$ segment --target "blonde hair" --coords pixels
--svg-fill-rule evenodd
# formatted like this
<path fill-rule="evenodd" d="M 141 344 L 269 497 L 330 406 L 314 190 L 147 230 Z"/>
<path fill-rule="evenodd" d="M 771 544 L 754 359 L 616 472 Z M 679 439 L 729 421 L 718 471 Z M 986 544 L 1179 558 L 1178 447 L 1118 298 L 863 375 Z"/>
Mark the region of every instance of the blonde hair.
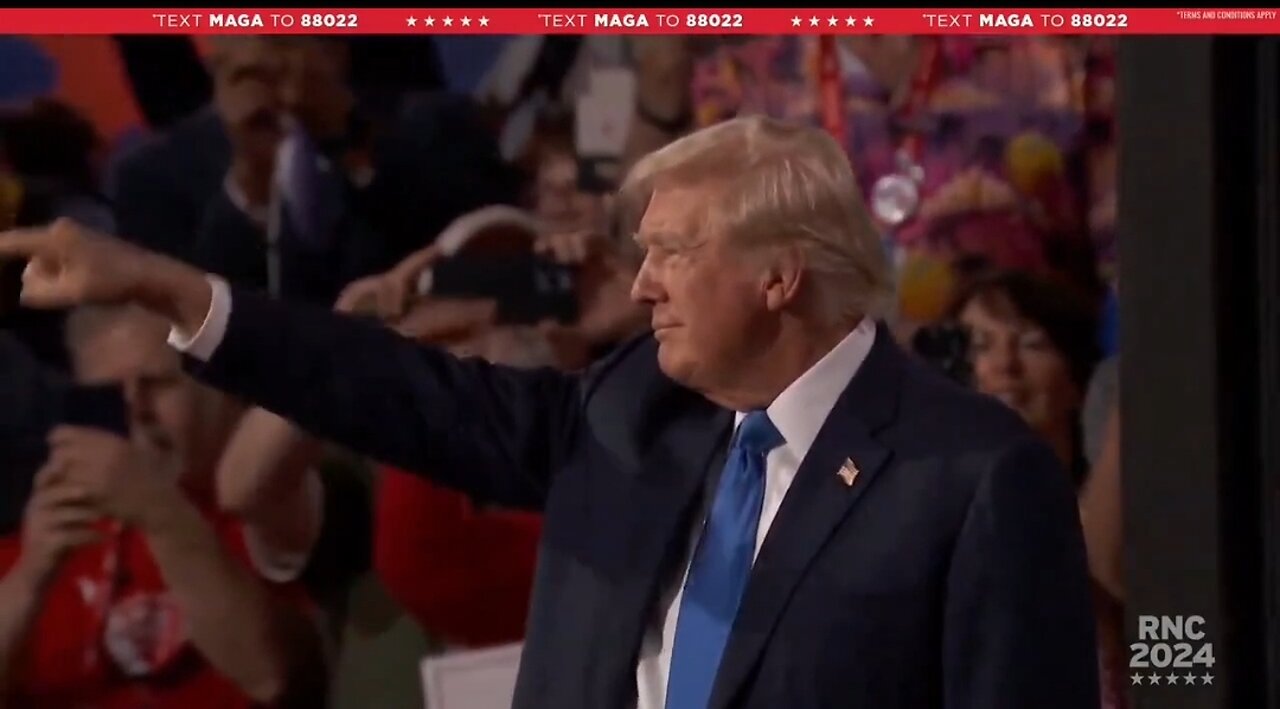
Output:
<path fill-rule="evenodd" d="M 879 312 L 891 288 L 886 257 L 878 231 L 869 215 L 850 164 L 841 146 L 823 130 L 755 115 L 737 118 L 694 132 L 637 161 L 617 194 L 622 228 L 633 234 L 654 192 L 661 189 L 709 186 L 717 191 L 707 201 L 702 227 L 720 230 L 743 245 L 799 245 L 805 250 L 814 288 L 826 317 L 842 323 Z"/>

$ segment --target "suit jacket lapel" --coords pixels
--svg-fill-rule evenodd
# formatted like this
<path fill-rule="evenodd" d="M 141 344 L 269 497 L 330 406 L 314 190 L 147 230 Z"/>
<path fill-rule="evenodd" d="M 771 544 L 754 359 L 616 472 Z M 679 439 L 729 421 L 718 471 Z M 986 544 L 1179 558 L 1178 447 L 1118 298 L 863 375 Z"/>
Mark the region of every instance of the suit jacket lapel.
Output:
<path fill-rule="evenodd" d="M 898 350 L 886 328 L 880 327 L 870 354 L 836 404 L 803 461 L 760 550 L 719 669 L 710 705 L 714 709 L 727 707 L 750 674 L 795 587 L 823 545 L 890 459 L 890 451 L 873 438 L 873 434 L 895 416 L 903 354 Z M 847 485 L 838 474 L 846 458 L 857 466 L 859 473 L 852 485 Z"/>

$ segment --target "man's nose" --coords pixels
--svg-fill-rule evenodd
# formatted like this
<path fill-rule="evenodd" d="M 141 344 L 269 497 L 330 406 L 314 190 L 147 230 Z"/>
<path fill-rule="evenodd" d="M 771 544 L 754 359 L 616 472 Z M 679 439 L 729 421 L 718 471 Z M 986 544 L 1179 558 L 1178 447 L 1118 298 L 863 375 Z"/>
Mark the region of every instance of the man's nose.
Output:
<path fill-rule="evenodd" d="M 657 302 L 661 293 L 661 287 L 654 275 L 650 260 L 646 257 L 638 269 L 630 291 L 630 297 L 635 303 L 650 304 Z"/>

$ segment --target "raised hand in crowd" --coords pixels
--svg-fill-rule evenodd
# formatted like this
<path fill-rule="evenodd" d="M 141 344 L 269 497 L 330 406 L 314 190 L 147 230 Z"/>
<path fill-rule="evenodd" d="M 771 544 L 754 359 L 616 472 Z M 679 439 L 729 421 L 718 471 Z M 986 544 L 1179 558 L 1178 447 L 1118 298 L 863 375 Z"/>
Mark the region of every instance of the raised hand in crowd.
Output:
<path fill-rule="evenodd" d="M 63 470 L 47 467 L 37 474 L 31 496 L 27 503 L 22 532 L 22 550 L 17 563 L 6 581 L 23 585 L 27 590 L 37 592 L 44 587 L 68 555 L 77 548 L 98 538 L 94 525 L 101 513 L 91 504 L 91 496 L 88 490 L 72 482 Z"/>
<path fill-rule="evenodd" d="M 183 499 L 176 483 L 182 473 L 182 461 L 175 455 L 159 446 L 140 441 L 131 441 L 111 433 L 89 428 L 62 426 L 54 429 L 49 438 L 51 454 L 42 474 L 58 477 L 66 486 L 80 491 L 99 514 L 144 529 L 150 529 L 165 510 Z"/>
<path fill-rule="evenodd" d="M 23 523 L 21 548 L 17 560 L 8 573 L 0 576 L 0 706 L 6 706 L 8 689 L 14 684 L 12 673 L 16 665 L 15 659 L 23 638 L 27 636 L 42 603 L 45 590 L 66 558 L 76 549 L 99 539 L 94 526 L 100 514 L 88 503 L 86 491 L 76 486 L 67 484 L 60 472 L 46 469 L 37 475 L 33 491 L 27 504 Z"/>
<path fill-rule="evenodd" d="M 580 307 L 578 319 L 572 323 L 546 322 L 540 328 L 561 354 L 560 359 L 567 361 L 589 359 L 593 351 L 621 341 L 647 327 L 648 310 L 631 299 L 631 289 L 637 267 L 607 236 L 594 232 L 575 232 L 543 235 L 535 244 L 535 252 L 558 262 L 579 266 L 579 289 Z M 578 366 L 585 361 L 572 362 Z"/>
<path fill-rule="evenodd" d="M 429 246 L 412 254 L 388 271 L 361 278 L 348 285 L 340 294 L 335 305 L 335 310 L 342 313 L 372 316 L 388 323 L 404 317 L 416 292 L 418 280 L 423 271 L 442 257 L 439 249 L 434 246 Z"/>
<path fill-rule="evenodd" d="M 376 318 L 409 339 L 425 343 L 454 339 L 491 326 L 496 316 L 496 304 L 491 301 L 432 298 L 420 298 L 416 295 L 418 281 L 423 271 L 440 260 L 443 254 L 436 246 L 429 246 L 411 255 L 389 271 L 354 281 L 343 290 L 333 307 L 336 312 Z"/>
<path fill-rule="evenodd" d="M 577 364 L 587 351 L 624 339 L 647 323 L 647 313 L 629 298 L 635 268 L 605 235 L 594 231 L 543 234 L 534 244 L 535 254 L 556 262 L 580 267 L 580 317 L 573 324 L 543 323 L 540 329 L 567 358 Z M 473 333 L 495 323 L 496 303 L 484 300 L 441 299 L 419 298 L 415 294 L 421 273 L 446 257 L 438 247 L 430 246 L 415 253 L 389 271 L 355 281 L 338 297 L 335 309 L 339 312 L 375 317 L 391 326 L 403 335 L 420 342 L 429 343 L 455 339 L 469 331 Z"/>
<path fill-rule="evenodd" d="M 421 343 L 442 345 L 466 340 L 485 333 L 496 325 L 497 305 L 493 300 L 442 298 L 424 298 L 413 304 L 404 316 L 389 324 L 392 328 L 405 337 Z"/>

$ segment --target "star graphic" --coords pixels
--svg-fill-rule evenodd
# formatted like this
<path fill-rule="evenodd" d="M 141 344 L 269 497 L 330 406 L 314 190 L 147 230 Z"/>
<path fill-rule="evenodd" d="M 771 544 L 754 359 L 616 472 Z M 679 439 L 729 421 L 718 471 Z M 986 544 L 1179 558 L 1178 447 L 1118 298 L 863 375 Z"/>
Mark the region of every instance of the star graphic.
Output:
<path fill-rule="evenodd" d="M 850 16 L 845 19 L 846 26 L 851 27 L 856 27 L 857 19 L 851 16 Z"/>
<path fill-rule="evenodd" d="M 801 23 L 801 19 L 797 16 L 796 16 L 792 18 L 792 23 L 793 27 L 799 27 Z"/>
<path fill-rule="evenodd" d="M 1207 673 L 1201 677 L 1203 685 L 1209 685 L 1213 684 L 1213 675 Z"/>
<path fill-rule="evenodd" d="M 464 27 L 469 27 L 471 24 L 471 20 L 469 17 L 466 17 L 462 18 L 461 22 Z"/>
<path fill-rule="evenodd" d="M 1171 673 L 1165 677 L 1166 682 L 1171 686 L 1175 686 L 1178 684 L 1179 676 Z"/>
<path fill-rule="evenodd" d="M 818 26 L 819 22 L 819 19 L 815 16 L 810 18 L 810 26 L 814 27 Z"/>
<path fill-rule="evenodd" d="M 1162 678 L 1160 675 L 1152 673 L 1154 674 L 1148 675 L 1148 680 L 1151 685 L 1159 685 Z"/>
<path fill-rule="evenodd" d="M 416 27 L 417 18 L 413 17 L 409 17 L 407 20 L 407 27 Z"/>
<path fill-rule="evenodd" d="M 1184 680 L 1184 684 L 1189 685 L 1189 686 L 1194 684 L 1196 676 L 1190 673 L 1183 676 Z"/>
<path fill-rule="evenodd" d="M 1140 674 L 1135 673 L 1135 674 L 1131 676 L 1131 681 L 1133 685 L 1141 685 L 1144 678 L 1144 676 Z"/>
<path fill-rule="evenodd" d="M 872 27 L 875 19 L 869 16 L 864 18 L 863 22 L 866 27 Z"/>
<path fill-rule="evenodd" d="M 435 24 L 435 17 L 428 17 L 424 19 L 424 24 L 428 27 L 433 27 Z"/>
<path fill-rule="evenodd" d="M 454 20 L 450 17 L 446 17 L 444 20 L 444 25 L 447 27 L 452 27 L 453 21 Z"/>
<path fill-rule="evenodd" d="M 828 26 L 833 27 L 837 26 L 838 22 L 837 17 L 831 16 L 828 20 Z"/>
<path fill-rule="evenodd" d="M 489 23 L 489 18 L 483 16 L 479 18 L 479 23 L 481 27 L 488 27 Z"/>

